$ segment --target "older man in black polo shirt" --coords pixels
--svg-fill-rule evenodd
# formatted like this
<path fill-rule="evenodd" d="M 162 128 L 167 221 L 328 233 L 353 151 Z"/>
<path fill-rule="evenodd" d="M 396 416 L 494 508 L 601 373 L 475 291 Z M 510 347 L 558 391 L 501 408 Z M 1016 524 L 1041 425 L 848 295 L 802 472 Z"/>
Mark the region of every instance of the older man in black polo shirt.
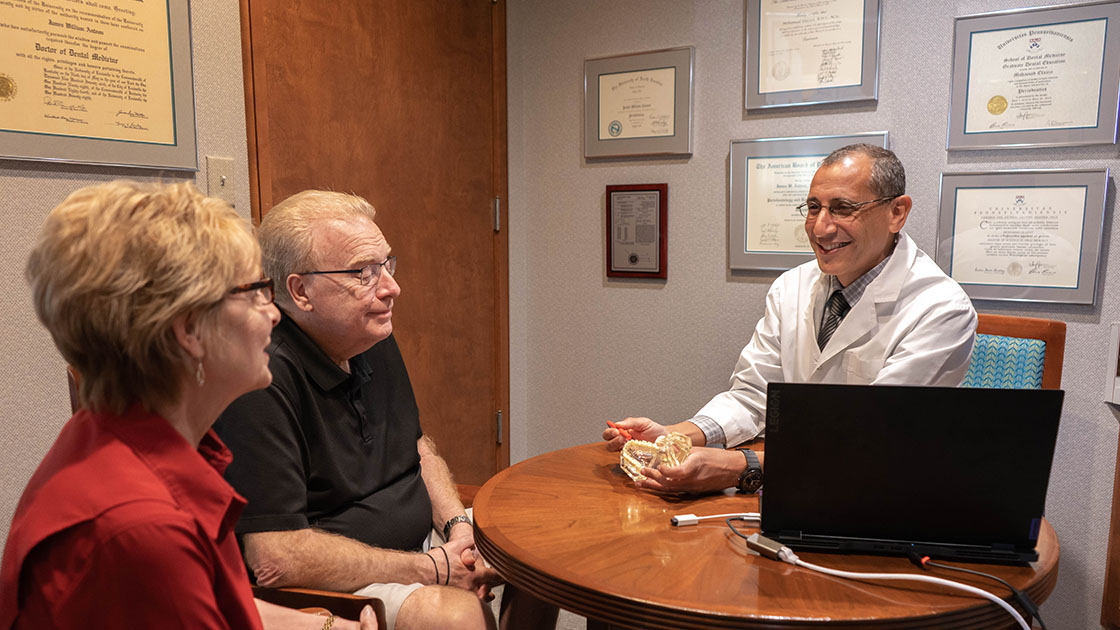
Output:
<path fill-rule="evenodd" d="M 241 536 L 247 564 L 261 586 L 297 586 L 356 592 L 384 600 L 389 628 L 488 628 L 495 623 L 482 601 L 500 578 L 476 556 L 472 529 L 446 465 L 420 427 L 417 405 L 399 349 L 392 335 L 392 307 L 401 290 L 393 277 L 396 261 L 374 220 L 374 209 L 360 197 L 321 191 L 304 191 L 275 206 L 264 218 L 259 231 L 266 273 L 277 281 L 276 301 L 283 314 L 268 349 L 273 380 L 269 388 L 241 397 L 223 414 L 215 428 L 235 455 L 226 477 L 250 501 L 235 530 Z M 433 527 L 447 539 L 441 546 L 429 546 L 429 534 Z M 503 614 L 503 626 L 518 625 L 516 618 Z M 541 611 L 521 605 L 521 614 L 539 615 Z"/>

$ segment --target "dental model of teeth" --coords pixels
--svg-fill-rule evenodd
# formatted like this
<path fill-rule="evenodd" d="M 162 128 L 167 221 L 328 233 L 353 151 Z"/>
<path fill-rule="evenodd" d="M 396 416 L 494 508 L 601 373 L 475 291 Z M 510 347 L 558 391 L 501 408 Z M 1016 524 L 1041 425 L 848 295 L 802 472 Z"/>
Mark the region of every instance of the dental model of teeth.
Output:
<path fill-rule="evenodd" d="M 691 448 L 691 441 L 686 435 L 679 433 L 672 433 L 658 437 L 654 443 L 638 440 L 630 440 L 626 442 L 621 451 L 620 458 L 620 468 L 635 481 L 646 479 L 641 473 L 643 467 L 654 468 L 661 464 L 673 466 L 680 465 L 689 455 Z"/>

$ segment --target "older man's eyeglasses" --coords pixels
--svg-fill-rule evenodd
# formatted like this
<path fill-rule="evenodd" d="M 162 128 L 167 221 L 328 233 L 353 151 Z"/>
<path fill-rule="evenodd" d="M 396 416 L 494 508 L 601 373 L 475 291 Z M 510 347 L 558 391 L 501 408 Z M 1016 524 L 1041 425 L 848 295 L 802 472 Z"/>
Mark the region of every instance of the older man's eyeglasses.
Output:
<path fill-rule="evenodd" d="M 229 291 L 229 295 L 235 295 L 243 293 L 248 293 L 256 305 L 261 306 L 273 303 L 274 299 L 274 284 L 272 279 L 268 278 L 255 282 L 236 286 Z"/>
<path fill-rule="evenodd" d="M 298 275 L 337 274 L 357 274 L 360 284 L 364 286 L 376 286 L 379 282 L 383 268 L 390 276 L 394 276 L 397 265 L 397 258 L 394 256 L 388 256 L 385 261 L 378 263 L 372 263 L 363 267 L 354 269 L 314 271 L 304 272 Z"/>
<path fill-rule="evenodd" d="M 862 202 L 851 202 L 844 200 L 834 200 L 831 205 L 825 206 L 816 201 L 808 201 L 799 205 L 797 209 L 803 217 L 816 218 L 822 210 L 827 208 L 830 214 L 836 219 L 846 219 L 851 217 L 863 208 L 895 199 L 902 195 L 893 195 Z"/>

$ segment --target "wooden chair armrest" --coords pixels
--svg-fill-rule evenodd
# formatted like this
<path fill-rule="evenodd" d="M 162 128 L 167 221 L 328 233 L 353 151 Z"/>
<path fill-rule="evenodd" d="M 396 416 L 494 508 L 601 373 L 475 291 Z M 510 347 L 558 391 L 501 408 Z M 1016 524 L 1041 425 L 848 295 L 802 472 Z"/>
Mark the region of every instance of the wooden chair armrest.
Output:
<path fill-rule="evenodd" d="M 344 593 L 292 587 L 278 588 L 268 588 L 253 585 L 253 595 L 258 599 L 281 606 L 298 609 L 322 608 L 339 617 L 357 621 L 363 608 L 368 604 L 373 608 L 380 628 L 386 628 L 384 603 L 379 599 Z"/>

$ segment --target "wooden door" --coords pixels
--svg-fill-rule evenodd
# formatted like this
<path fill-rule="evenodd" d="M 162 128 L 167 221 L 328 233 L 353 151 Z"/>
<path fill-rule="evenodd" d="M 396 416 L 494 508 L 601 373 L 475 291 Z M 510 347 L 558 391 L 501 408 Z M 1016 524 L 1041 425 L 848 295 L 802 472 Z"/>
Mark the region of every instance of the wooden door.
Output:
<path fill-rule="evenodd" d="M 399 261 L 397 277 L 403 292 L 395 307 L 394 330 L 408 366 L 426 433 L 434 439 L 459 482 L 479 484 L 508 463 L 508 441 L 498 434 L 496 414 L 508 408 L 508 255 L 504 211 L 495 231 L 493 198 L 506 199 L 505 0 L 241 0 L 252 200 L 255 217 L 290 194 L 312 187 L 361 194 L 377 208 L 377 220 Z"/>

